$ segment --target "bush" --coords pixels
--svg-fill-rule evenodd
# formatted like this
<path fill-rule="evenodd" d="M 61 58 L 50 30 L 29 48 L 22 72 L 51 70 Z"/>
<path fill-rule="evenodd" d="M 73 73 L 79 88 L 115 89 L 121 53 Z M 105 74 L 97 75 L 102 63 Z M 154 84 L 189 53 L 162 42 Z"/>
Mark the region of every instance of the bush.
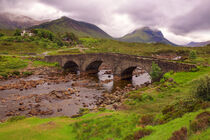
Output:
<path fill-rule="evenodd" d="M 193 95 L 197 98 L 201 99 L 205 101 L 210 101 L 210 77 L 208 76 L 206 76 L 202 78 L 193 82 L 193 85 L 191 91 Z"/>
<path fill-rule="evenodd" d="M 16 76 L 20 75 L 20 72 L 19 71 L 15 71 L 11 74 L 16 75 L 18 75 Z"/>
<path fill-rule="evenodd" d="M 2 33 L 0 33 L 0 37 L 4 36 L 4 34 Z"/>
<path fill-rule="evenodd" d="M 195 50 L 191 50 L 193 51 L 190 51 L 189 58 L 192 60 L 197 58 L 197 54 Z"/>
<path fill-rule="evenodd" d="M 143 126 L 149 125 L 153 125 L 154 121 L 154 115 L 145 115 L 141 117 L 140 121 L 140 125 L 145 125 Z"/>
<path fill-rule="evenodd" d="M 161 77 L 162 73 L 161 68 L 157 65 L 159 64 L 155 64 L 153 61 L 152 65 L 150 75 L 152 79 L 153 83 L 155 81 L 159 81 Z"/>
<path fill-rule="evenodd" d="M 192 112 L 196 111 L 202 108 L 203 101 L 202 103 L 201 101 L 194 99 L 184 99 L 172 104 L 165 107 L 164 108 L 162 111 L 163 116 L 158 121 L 159 123 L 159 121 L 164 123 L 179 117 L 182 117 L 185 113 Z"/>
<path fill-rule="evenodd" d="M 5 79 L 9 78 L 8 77 L 8 74 L 4 73 L 0 73 L 0 77 L 1 76 Z"/>
<path fill-rule="evenodd" d="M 197 115 L 196 119 L 195 120 L 191 122 L 190 127 L 191 130 L 196 133 L 197 132 L 204 130 L 208 128 L 209 125 L 210 127 L 210 120 L 209 115 L 210 117 L 210 112 L 206 111 L 207 112 L 202 112 L 201 114 Z"/>
<path fill-rule="evenodd" d="M 77 36 L 73 33 L 67 33 L 67 31 L 63 37 L 65 41 L 75 42 L 79 42 L 79 40 Z"/>
<path fill-rule="evenodd" d="M 146 101 L 152 101 L 155 99 L 151 96 L 146 94 L 134 93 L 129 95 L 129 99 L 131 99 L 135 101 L 139 102 L 143 101 L 141 102 Z"/>
<path fill-rule="evenodd" d="M 182 127 L 180 130 L 173 132 L 172 137 L 168 140 L 187 140 L 187 128 L 186 127 Z"/>
<path fill-rule="evenodd" d="M 151 134 L 152 132 L 152 130 L 148 129 L 144 129 L 140 130 L 136 132 L 135 132 L 134 136 L 134 140 L 138 140 L 142 138 Z"/>
<path fill-rule="evenodd" d="M 32 31 L 36 36 L 37 37 L 41 38 L 42 41 L 45 42 L 51 41 L 55 43 L 59 46 L 63 46 L 63 43 L 59 37 L 57 36 L 52 32 L 48 30 L 42 29 L 33 29 Z M 46 44 L 45 46 L 47 46 Z"/>
<path fill-rule="evenodd" d="M 20 29 L 16 29 L 15 34 L 14 32 L 14 36 L 20 36 L 21 34 L 21 30 Z"/>
<path fill-rule="evenodd" d="M 22 74 L 26 77 L 32 75 L 34 73 L 30 72 L 26 71 L 27 72 L 22 72 Z"/>
<path fill-rule="evenodd" d="M 14 116 L 10 118 L 6 121 L 10 122 L 14 122 L 25 119 L 27 117 L 23 116 Z"/>

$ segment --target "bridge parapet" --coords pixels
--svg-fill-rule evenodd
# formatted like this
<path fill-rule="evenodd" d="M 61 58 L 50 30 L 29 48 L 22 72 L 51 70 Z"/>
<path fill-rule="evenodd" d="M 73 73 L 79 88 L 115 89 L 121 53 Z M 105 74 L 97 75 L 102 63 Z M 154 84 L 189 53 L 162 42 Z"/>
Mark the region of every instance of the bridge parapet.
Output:
<path fill-rule="evenodd" d="M 118 76 L 122 76 L 123 72 L 124 73 L 127 69 L 131 75 L 134 68 L 139 67 L 140 67 L 149 73 L 150 73 L 151 69 L 152 62 L 154 62 L 159 65 L 163 72 L 167 72 L 173 70 L 174 72 L 185 71 L 189 71 L 194 68 L 196 68 L 196 65 L 180 63 L 172 61 L 168 61 L 151 57 L 147 57 L 131 55 L 114 53 L 95 53 L 91 54 L 85 54 L 67 55 L 47 56 L 45 57 L 45 61 L 50 62 L 58 62 L 60 66 L 64 67 L 65 68 L 69 68 L 74 67 L 76 70 L 76 68 L 82 72 L 86 72 L 88 70 L 94 70 L 97 72 L 99 67 L 101 63 L 105 63 L 110 65 L 114 75 Z"/>

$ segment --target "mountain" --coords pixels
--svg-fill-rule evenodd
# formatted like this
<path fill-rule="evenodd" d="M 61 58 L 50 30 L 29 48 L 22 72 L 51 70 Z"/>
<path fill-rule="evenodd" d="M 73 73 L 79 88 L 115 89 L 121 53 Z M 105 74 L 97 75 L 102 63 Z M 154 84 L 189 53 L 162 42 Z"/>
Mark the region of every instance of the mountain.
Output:
<path fill-rule="evenodd" d="M 58 33 L 72 32 L 78 36 L 81 37 L 87 37 L 104 38 L 112 38 L 108 34 L 101 29 L 95 25 L 89 23 L 78 21 L 75 20 L 64 16 L 59 19 L 54 20 L 49 22 L 44 23 L 40 25 L 32 27 L 33 28 L 40 28 L 47 29 L 53 32 Z"/>
<path fill-rule="evenodd" d="M 30 27 L 36 25 L 43 23 L 45 21 L 38 21 L 26 16 L 12 14 L 10 13 L 0 13 L 0 29 L 18 29 L 16 28 L 22 29 Z"/>
<path fill-rule="evenodd" d="M 198 47 L 205 46 L 209 44 L 210 44 L 210 41 L 205 41 L 207 42 L 191 42 L 186 45 L 186 46 L 193 47 Z"/>
<path fill-rule="evenodd" d="M 165 44 L 176 45 L 166 39 L 163 35 L 162 32 L 156 29 L 152 29 L 148 27 L 144 27 L 139 29 L 138 29 L 134 31 L 133 32 L 126 35 L 121 38 L 119 38 L 120 41 L 129 42 L 135 42 L 152 43 L 163 43 Z"/>

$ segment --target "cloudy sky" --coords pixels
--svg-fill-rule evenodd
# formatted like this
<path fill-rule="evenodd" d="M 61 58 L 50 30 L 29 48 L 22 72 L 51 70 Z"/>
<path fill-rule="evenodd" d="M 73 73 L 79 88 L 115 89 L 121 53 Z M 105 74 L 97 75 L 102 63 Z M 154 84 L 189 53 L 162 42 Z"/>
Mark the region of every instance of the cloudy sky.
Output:
<path fill-rule="evenodd" d="M 148 26 L 160 29 L 163 33 L 166 38 L 175 43 L 180 44 L 184 44 L 191 41 L 205 41 L 210 40 L 210 0 L 0 0 L 0 12 L 8 12 L 15 13 L 32 17 L 36 19 L 54 19 L 58 18 L 62 16 L 67 16 L 77 20 L 89 22 L 95 24 L 100 27 L 112 36 L 115 37 L 120 37 L 132 31 L 137 28 Z"/>

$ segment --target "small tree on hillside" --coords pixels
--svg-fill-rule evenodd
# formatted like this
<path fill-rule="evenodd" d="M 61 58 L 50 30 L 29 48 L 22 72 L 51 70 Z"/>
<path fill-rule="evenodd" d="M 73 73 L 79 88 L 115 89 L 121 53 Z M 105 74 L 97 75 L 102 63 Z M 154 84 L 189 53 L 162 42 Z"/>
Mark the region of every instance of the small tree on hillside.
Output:
<path fill-rule="evenodd" d="M 21 30 L 20 29 L 16 29 L 15 34 L 14 32 L 14 36 L 20 36 L 21 34 Z"/>
<path fill-rule="evenodd" d="M 157 65 L 159 64 L 155 64 L 153 61 L 150 74 L 151 77 L 153 82 L 155 81 L 159 81 L 161 77 L 162 73 L 162 72 L 161 68 Z"/>
<path fill-rule="evenodd" d="M 0 33 L 0 37 L 4 36 L 4 34 L 2 33 Z"/>
<path fill-rule="evenodd" d="M 210 101 L 210 76 L 206 76 L 198 80 L 194 81 L 194 83 L 191 90 L 193 95 L 198 98 L 206 101 Z"/>
<path fill-rule="evenodd" d="M 197 54 L 195 50 L 191 50 L 193 51 L 190 51 L 189 58 L 192 60 L 197 58 Z"/>
<path fill-rule="evenodd" d="M 79 40 L 77 36 L 73 33 L 67 33 L 67 31 L 63 37 L 65 41 L 74 42 L 78 42 Z"/>

